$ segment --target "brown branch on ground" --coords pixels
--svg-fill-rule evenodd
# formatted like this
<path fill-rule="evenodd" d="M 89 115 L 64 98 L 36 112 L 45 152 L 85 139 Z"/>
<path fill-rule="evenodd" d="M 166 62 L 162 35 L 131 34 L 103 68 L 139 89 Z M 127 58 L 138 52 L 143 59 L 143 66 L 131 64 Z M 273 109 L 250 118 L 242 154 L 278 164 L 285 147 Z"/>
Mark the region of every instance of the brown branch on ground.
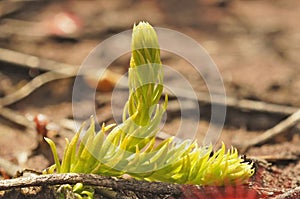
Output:
<path fill-rule="evenodd" d="M 8 190 L 21 190 L 26 188 L 28 189 L 34 187 L 41 187 L 45 188 L 57 185 L 70 184 L 75 184 L 80 182 L 87 186 L 92 186 L 98 188 L 107 188 L 108 190 L 123 191 L 131 191 L 135 193 L 143 193 L 159 195 L 168 195 L 177 196 L 181 194 L 180 185 L 176 184 L 172 184 L 160 182 L 154 182 L 140 181 L 132 179 L 126 179 L 103 176 L 92 174 L 76 174 L 67 173 L 65 174 L 55 174 L 41 175 L 28 177 L 24 177 L 13 179 L 0 181 L 0 189 L 2 192 Z"/>
<path fill-rule="evenodd" d="M 243 143 L 241 147 L 242 150 L 240 151 L 246 152 L 250 147 L 260 145 L 265 143 L 273 138 L 278 135 L 283 133 L 288 129 L 296 125 L 300 120 L 300 109 L 287 118 L 279 123 L 277 125 L 266 131 L 260 135 L 250 140 L 247 140 L 247 142 Z"/>
<path fill-rule="evenodd" d="M 46 83 L 56 80 L 66 78 L 71 77 L 75 74 L 65 75 L 67 74 L 61 74 L 54 72 L 46 72 L 36 77 L 29 82 L 25 85 L 16 91 L 2 98 L 0 98 L 0 107 L 2 106 L 6 106 L 16 102 L 22 99 L 27 96 L 35 90 Z"/>
<path fill-rule="evenodd" d="M 68 75 L 72 73 L 75 73 L 79 67 L 79 66 L 69 64 L 56 61 L 49 59 L 47 59 L 36 56 L 7 49 L 0 48 L 0 59 L 1 61 L 27 68 L 32 69 L 40 69 L 40 70 L 56 72 L 62 74 Z"/>

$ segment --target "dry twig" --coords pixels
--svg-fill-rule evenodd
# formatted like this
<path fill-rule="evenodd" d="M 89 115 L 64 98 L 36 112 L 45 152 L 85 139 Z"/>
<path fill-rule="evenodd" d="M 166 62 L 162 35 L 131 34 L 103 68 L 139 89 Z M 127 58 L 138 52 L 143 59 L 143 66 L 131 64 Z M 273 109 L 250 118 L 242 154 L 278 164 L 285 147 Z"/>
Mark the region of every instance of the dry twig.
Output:
<path fill-rule="evenodd" d="M 296 125 L 300 120 L 300 109 L 294 113 L 290 116 L 284 120 L 282 121 L 272 128 L 266 131 L 262 134 L 244 143 L 242 147 L 242 151 L 246 152 L 250 147 L 263 144 L 264 143 L 265 143 L 276 136 L 284 132 L 288 129 Z"/>
<path fill-rule="evenodd" d="M 10 189 L 37 186 L 47 186 L 67 184 L 75 184 L 80 182 L 88 186 L 95 186 L 106 187 L 111 188 L 117 190 L 128 190 L 140 192 L 151 192 L 159 194 L 173 193 L 178 194 L 180 193 L 179 185 L 160 182 L 154 182 L 140 181 L 132 179 L 122 179 L 92 174 L 83 174 L 68 173 L 64 174 L 53 174 L 25 177 L 0 181 L 0 190 L 6 190 Z"/>
<path fill-rule="evenodd" d="M 66 63 L 58 62 L 53 60 L 47 59 L 32 55 L 11 50 L 0 48 L 0 59 L 1 61 L 27 68 L 38 69 L 48 71 L 56 72 L 61 74 L 70 75 L 70 73 L 72 73 L 76 72 L 79 67 L 79 66 L 67 64 Z"/>
<path fill-rule="evenodd" d="M 2 106 L 6 106 L 16 102 L 22 99 L 27 96 L 35 90 L 46 83 L 50 82 L 51 81 L 69 77 L 73 76 L 73 74 L 65 75 L 66 74 L 61 74 L 54 72 L 47 72 L 45 73 L 40 75 L 36 77 L 29 82 L 21 88 L 14 92 L 14 93 L 7 95 L 4 97 L 0 99 L 0 107 Z"/>

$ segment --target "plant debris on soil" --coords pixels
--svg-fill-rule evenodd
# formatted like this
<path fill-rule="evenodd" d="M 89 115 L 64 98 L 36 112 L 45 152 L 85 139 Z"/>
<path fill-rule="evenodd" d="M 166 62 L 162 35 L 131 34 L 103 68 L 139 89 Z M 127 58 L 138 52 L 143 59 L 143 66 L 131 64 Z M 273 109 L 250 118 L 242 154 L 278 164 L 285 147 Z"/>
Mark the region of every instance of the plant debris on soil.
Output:
<path fill-rule="evenodd" d="M 237 0 L 210 1 L 204 0 L 176 1 L 138 1 L 128 0 L 104 1 L 100 0 L 86 1 L 8 1 L 0 1 L 0 171 L 1 179 L 9 179 L 14 177 L 17 171 L 25 168 L 41 171 L 54 163 L 50 149 L 43 139 L 45 135 L 57 143 L 59 154 L 62 154 L 65 143 L 65 137 L 70 139 L 74 134 L 74 126 L 72 110 L 72 90 L 76 71 L 85 58 L 100 42 L 117 33 L 130 29 L 135 22 L 145 20 L 158 27 L 168 28 L 184 33 L 198 42 L 204 47 L 217 65 L 224 82 L 226 93 L 229 99 L 225 124 L 217 147 L 223 142 L 228 146 L 235 146 L 251 161 L 255 162 L 256 173 L 245 186 L 233 187 L 202 187 L 186 185 L 176 186 L 180 191 L 175 193 L 158 194 L 119 189 L 113 187 L 96 189 L 97 197 L 102 198 L 124 197 L 129 198 L 295 198 L 300 198 L 300 129 L 299 118 L 291 125 L 263 143 L 251 146 L 244 153 L 243 145 L 284 121 L 300 108 L 300 61 L 299 52 L 300 34 L 299 17 L 300 0 L 279 1 Z M 129 53 L 120 57 L 109 66 L 110 74 L 101 81 L 102 88 L 93 77 L 85 77 L 86 86 L 94 89 L 98 86 L 95 98 L 96 116 L 99 122 L 109 124 L 117 120 L 112 113 L 116 107 L 112 107 L 112 91 L 117 79 L 126 73 L 130 57 Z M 209 126 L 211 103 L 201 99 L 208 93 L 203 77 L 196 73 L 192 66 L 182 58 L 168 52 L 162 52 L 162 62 L 176 70 L 186 78 L 198 95 L 201 115 L 197 137 L 200 145 Z M 180 110 L 176 104 L 176 98 L 171 98 L 167 119 L 163 129 L 166 135 L 173 135 L 180 125 Z M 89 118 L 89 105 L 82 103 L 82 121 Z M 39 198 L 34 194 L 41 191 L 29 189 L 22 189 L 25 193 L 32 192 L 32 198 Z M 68 74 L 56 73 L 62 67 L 69 70 Z M 125 100 L 128 96 L 121 95 L 119 100 Z M 28 84 L 29 90 L 20 89 Z"/>

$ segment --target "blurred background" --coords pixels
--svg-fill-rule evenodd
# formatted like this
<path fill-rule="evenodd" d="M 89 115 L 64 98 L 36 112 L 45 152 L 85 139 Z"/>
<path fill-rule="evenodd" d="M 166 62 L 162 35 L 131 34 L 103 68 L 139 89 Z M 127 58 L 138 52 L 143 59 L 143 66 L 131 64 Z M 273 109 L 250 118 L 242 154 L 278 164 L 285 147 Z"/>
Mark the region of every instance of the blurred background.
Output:
<path fill-rule="evenodd" d="M 29 0 L 0 0 L 0 153 L 1 157 L 17 165 L 40 169 L 47 167 L 51 161 L 51 155 L 41 139 L 42 136 L 50 136 L 64 147 L 64 137 L 72 137 L 72 88 L 74 81 L 74 73 L 92 49 L 96 47 L 100 42 L 113 35 L 132 28 L 133 24 L 142 21 L 147 21 L 154 26 L 172 29 L 183 33 L 195 40 L 205 48 L 220 70 L 225 86 L 227 95 L 230 99 L 224 131 L 221 138 L 228 145 L 252 138 L 281 121 L 300 107 L 300 28 L 299 24 L 300 14 L 300 0 L 190 0 L 186 1 L 172 0 L 125 0 L 68 0 L 63 1 Z M 127 71 L 130 55 L 127 54 L 116 60 L 110 67 L 110 72 L 106 74 L 100 85 L 93 77 L 85 77 L 87 85 L 93 88 L 98 87 L 96 99 L 98 122 L 113 122 L 110 104 L 111 91 L 119 77 Z M 162 52 L 162 60 L 164 64 L 174 67 L 188 79 L 201 98 L 201 93 L 206 93 L 206 87 L 201 77 L 195 73 L 189 63 L 177 56 Z M 181 113 L 175 104 L 170 111 L 164 131 L 169 135 L 178 128 Z M 202 140 L 209 123 L 209 112 L 210 102 L 200 101 L 201 118 L 198 138 Z M 299 143 L 299 128 L 295 127 L 288 136 L 277 138 L 281 141 Z M 241 100 L 247 100 L 245 106 L 235 103 Z M 263 103 L 260 107 L 250 104 L 254 101 Z M 84 114 L 84 110 L 87 106 L 83 105 L 83 119 L 90 116 Z M 56 72 L 62 68 L 67 68 L 65 73 Z"/>

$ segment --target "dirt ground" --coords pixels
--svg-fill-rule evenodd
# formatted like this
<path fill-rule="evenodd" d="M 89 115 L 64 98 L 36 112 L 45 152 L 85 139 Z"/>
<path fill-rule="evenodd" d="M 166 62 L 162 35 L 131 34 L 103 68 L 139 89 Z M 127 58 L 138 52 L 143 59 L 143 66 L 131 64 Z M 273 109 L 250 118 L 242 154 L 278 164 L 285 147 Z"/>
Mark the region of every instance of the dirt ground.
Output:
<path fill-rule="evenodd" d="M 157 27 L 169 28 L 185 34 L 195 40 L 205 48 L 217 66 L 223 79 L 227 96 L 236 100 L 246 100 L 280 105 L 271 110 L 254 106 L 246 108 L 236 105 L 228 106 L 225 124 L 217 146 L 223 141 L 226 145 L 239 147 L 271 128 L 300 108 L 300 34 L 299 17 L 300 1 L 296 0 L 218 0 L 191 0 L 182 2 L 178 0 L 154 1 L 119 0 L 107 1 L 98 0 L 84 1 L 4 1 L 0 2 L 0 48 L 28 54 L 25 58 L 11 56 L 13 60 L 7 60 L 8 56 L 1 50 L 0 71 L 0 158 L 9 161 L 20 168 L 44 169 L 52 163 L 52 155 L 35 130 L 33 119 L 38 113 L 48 116 L 48 135 L 58 143 L 60 154 L 64 145 L 64 137 L 72 137 L 73 133 L 66 122 L 72 120 L 72 91 L 74 78 L 63 78 L 52 81 L 36 89 L 29 95 L 15 102 L 6 104 L 2 107 L 5 97 L 14 93 L 24 85 L 40 75 L 45 74 L 46 70 L 27 67 L 46 64 L 36 63 L 36 59 L 30 56 L 67 63 L 69 67 L 79 66 L 91 51 L 102 41 L 117 33 L 131 29 L 134 23 L 144 20 Z M 300 125 L 296 123 L 279 135 L 258 146 L 252 146 L 245 154 L 257 162 L 257 173 L 250 181 L 250 186 L 258 192 L 260 198 L 272 198 L 300 186 Z M 181 58 L 172 54 L 162 52 L 162 60 L 164 64 L 170 66 L 187 78 L 196 92 L 206 93 L 207 89 L 201 76 L 194 73 L 190 64 Z M 111 92 L 97 91 L 96 96 L 96 113 L 99 122 L 113 123 L 114 119 L 111 113 Z M 210 121 L 210 103 L 200 102 L 201 116 L 197 138 L 201 144 Z M 163 131 L 172 135 L 180 123 L 180 111 L 171 109 Z M 127 54 L 114 61 L 109 68 L 117 74 L 125 73 L 129 64 L 129 55 Z M 64 32 L 60 27 L 56 19 L 63 15 L 72 21 L 72 26 Z M 2 176 L 11 175 L 9 171 L 1 168 Z M 82 118 L 89 118 L 83 110 Z M 50 63 L 48 67 L 59 67 L 55 64 Z M 88 80 L 87 84 L 92 85 L 93 80 Z"/>

